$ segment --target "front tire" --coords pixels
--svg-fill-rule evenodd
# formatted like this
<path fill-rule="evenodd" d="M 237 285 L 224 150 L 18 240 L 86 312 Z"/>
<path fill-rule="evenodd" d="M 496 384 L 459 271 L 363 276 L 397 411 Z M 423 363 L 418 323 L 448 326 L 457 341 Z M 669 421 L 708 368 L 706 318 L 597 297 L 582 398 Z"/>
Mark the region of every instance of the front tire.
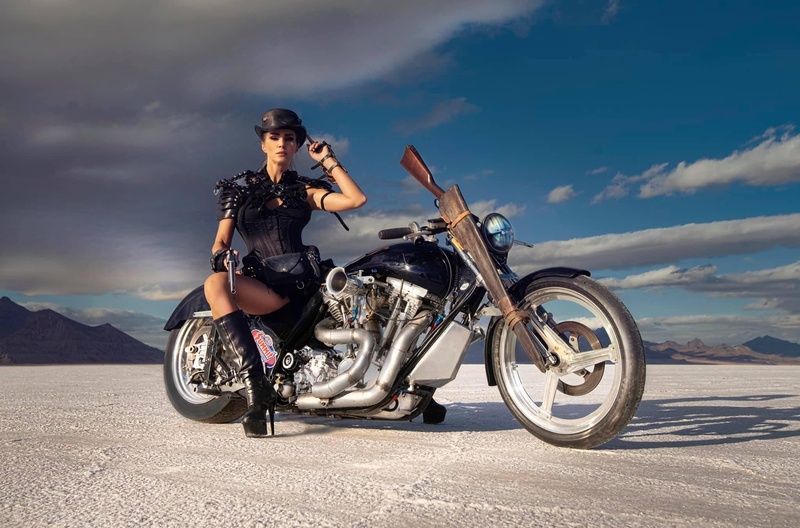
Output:
<path fill-rule="evenodd" d="M 167 395 L 172 405 L 179 414 L 192 420 L 209 423 L 227 423 L 235 420 L 244 415 L 247 409 L 245 400 L 228 391 L 217 395 L 210 395 L 197 392 L 198 385 L 197 381 L 202 371 L 198 356 L 204 356 L 207 348 L 213 345 L 211 318 L 189 319 L 182 326 L 171 331 L 166 348 L 163 374 Z"/>
<path fill-rule="evenodd" d="M 533 281 L 528 287 L 519 307 L 535 317 L 534 310 L 552 314 L 552 326 L 579 357 L 581 352 L 604 350 L 604 359 L 573 374 L 559 374 L 552 368 L 543 373 L 537 369 L 517 341 L 516 336 L 504 323 L 494 332 L 492 340 L 492 360 L 497 383 L 504 401 L 517 420 L 531 433 L 545 442 L 558 446 L 585 449 L 596 447 L 616 437 L 632 419 L 642 398 L 645 382 L 645 356 L 640 334 L 631 313 L 611 291 L 588 277 L 580 276 L 575 278 L 546 277 Z"/>

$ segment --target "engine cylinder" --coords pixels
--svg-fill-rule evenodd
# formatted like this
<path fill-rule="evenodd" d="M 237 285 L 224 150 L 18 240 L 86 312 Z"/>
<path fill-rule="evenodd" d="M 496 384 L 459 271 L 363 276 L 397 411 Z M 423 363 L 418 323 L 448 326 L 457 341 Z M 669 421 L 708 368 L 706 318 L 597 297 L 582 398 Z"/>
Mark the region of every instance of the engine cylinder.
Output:
<path fill-rule="evenodd" d="M 329 408 L 362 408 L 378 404 L 381 400 L 387 397 L 402 364 L 407 351 L 415 344 L 418 337 L 430 324 L 432 319 L 431 312 L 423 311 L 414 319 L 410 321 L 399 331 L 390 348 L 386 360 L 377 380 L 373 386 L 367 389 L 348 392 L 324 402 L 314 394 L 301 394 L 296 401 L 297 408 L 306 410 Z"/>

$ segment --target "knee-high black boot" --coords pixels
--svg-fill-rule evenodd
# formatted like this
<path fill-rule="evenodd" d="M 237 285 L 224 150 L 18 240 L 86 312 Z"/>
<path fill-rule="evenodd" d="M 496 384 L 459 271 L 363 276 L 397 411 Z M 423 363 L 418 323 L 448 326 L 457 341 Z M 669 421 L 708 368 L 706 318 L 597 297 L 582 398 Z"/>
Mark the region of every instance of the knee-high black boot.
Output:
<path fill-rule="evenodd" d="M 266 437 L 268 433 L 265 413 L 269 411 L 271 431 L 274 435 L 274 406 L 276 399 L 276 393 L 273 387 L 267 381 L 259 353 L 249 327 L 242 311 L 237 311 L 219 318 L 214 321 L 217 331 L 222 342 L 238 359 L 238 373 L 245 386 L 245 394 L 248 410 L 242 421 L 246 437 Z"/>

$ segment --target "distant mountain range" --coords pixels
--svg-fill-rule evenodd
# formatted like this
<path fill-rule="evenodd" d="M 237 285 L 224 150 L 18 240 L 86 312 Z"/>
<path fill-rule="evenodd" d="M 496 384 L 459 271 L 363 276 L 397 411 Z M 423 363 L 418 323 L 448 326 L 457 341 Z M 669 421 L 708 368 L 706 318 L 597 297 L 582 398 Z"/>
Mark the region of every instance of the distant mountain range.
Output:
<path fill-rule="evenodd" d="M 112 363 L 142 364 L 163 362 L 164 352 L 139 341 L 108 324 L 92 327 L 74 321 L 49 309 L 32 312 L 5 297 L 0 299 L 0 365 Z M 697 338 L 684 345 L 671 341 L 661 343 L 645 342 L 646 359 L 649 364 L 735 364 L 800 365 L 800 344 L 764 335 L 736 346 L 723 345 L 709 346 Z M 466 363 L 483 363 L 483 341 L 472 344 L 467 354 Z M 607 341 L 606 335 L 599 335 L 601 341 Z"/>
<path fill-rule="evenodd" d="M 800 365 L 800 344 L 787 341 L 768 336 L 762 336 L 735 346 L 724 345 L 708 346 L 699 339 L 691 340 L 685 346 L 672 341 L 661 343 L 645 342 L 646 358 L 650 364 L 721 364 L 743 363 L 773 365 Z"/>
<path fill-rule="evenodd" d="M 800 344 L 787 341 L 768 336 L 762 336 L 735 346 L 724 345 L 708 346 L 699 339 L 691 340 L 685 346 L 670 340 L 664 343 L 644 342 L 646 360 L 648 364 L 751 364 L 774 365 L 800 365 Z M 484 363 L 483 342 L 472 344 L 467 354 L 466 363 Z M 608 337 L 603 333 L 597 332 L 601 342 L 608 343 Z"/>
<path fill-rule="evenodd" d="M 164 352 L 137 340 L 109 324 L 93 327 L 79 323 L 49 309 L 32 312 L 5 297 L 0 300 L 0 365 L 63 364 L 107 363 L 143 364 L 163 362 Z"/>

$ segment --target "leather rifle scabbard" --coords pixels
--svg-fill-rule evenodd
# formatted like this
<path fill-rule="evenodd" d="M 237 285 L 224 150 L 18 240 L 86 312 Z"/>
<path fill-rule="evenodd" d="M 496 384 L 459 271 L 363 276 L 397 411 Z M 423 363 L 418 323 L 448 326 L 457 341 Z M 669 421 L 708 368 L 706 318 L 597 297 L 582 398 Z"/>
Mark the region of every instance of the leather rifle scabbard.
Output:
<path fill-rule="evenodd" d="M 541 372 L 545 370 L 544 361 L 525 322 L 528 317 L 526 313 L 518 309 L 503 285 L 494 263 L 479 231 L 475 220 L 470 212 L 457 184 L 456 185 L 441 195 L 439 209 L 441 214 L 453 236 L 460 245 L 469 252 L 482 276 L 487 290 L 492 300 L 502 312 L 505 320 L 509 327 L 513 330 L 526 353 Z"/>

